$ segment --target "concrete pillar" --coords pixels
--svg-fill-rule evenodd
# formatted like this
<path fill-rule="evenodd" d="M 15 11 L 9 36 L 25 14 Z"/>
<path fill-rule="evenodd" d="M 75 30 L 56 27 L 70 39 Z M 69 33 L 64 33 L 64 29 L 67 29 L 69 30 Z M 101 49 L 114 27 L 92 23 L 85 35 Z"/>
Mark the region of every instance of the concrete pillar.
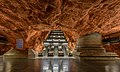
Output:
<path fill-rule="evenodd" d="M 115 53 L 109 52 L 104 51 L 106 50 L 105 49 L 104 47 L 103 49 L 102 42 L 101 34 L 97 33 L 94 33 L 90 34 L 80 38 L 78 41 L 77 46 L 78 44 L 78 49 L 80 52 L 80 59 L 85 60 L 112 60 L 116 58 L 117 57 L 119 56 Z"/>

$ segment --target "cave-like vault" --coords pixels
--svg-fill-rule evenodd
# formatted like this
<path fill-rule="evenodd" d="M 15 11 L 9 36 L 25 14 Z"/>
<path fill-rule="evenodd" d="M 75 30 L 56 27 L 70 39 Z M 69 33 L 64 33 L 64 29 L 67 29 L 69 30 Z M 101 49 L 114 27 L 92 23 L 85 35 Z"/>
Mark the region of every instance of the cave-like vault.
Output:
<path fill-rule="evenodd" d="M 24 40 L 24 48 L 35 48 L 39 50 L 43 47 L 43 40 L 46 39 L 46 38 L 51 30 L 62 30 L 70 44 L 71 48 L 74 48 L 77 40 L 79 37 L 95 32 L 101 33 L 103 36 L 106 35 L 114 33 L 120 31 L 120 0 L 0 0 L 0 34 L 5 36 L 12 45 L 14 48 L 15 46 L 16 39 L 21 38 Z"/>

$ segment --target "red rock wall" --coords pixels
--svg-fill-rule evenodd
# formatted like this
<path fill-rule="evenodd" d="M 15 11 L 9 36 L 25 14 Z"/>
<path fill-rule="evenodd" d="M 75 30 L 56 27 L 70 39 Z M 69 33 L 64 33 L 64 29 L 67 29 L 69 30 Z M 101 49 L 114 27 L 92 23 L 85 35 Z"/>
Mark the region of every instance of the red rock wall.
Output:
<path fill-rule="evenodd" d="M 79 37 L 77 32 L 68 31 L 64 31 L 64 34 L 68 42 L 68 45 L 71 50 L 73 50 L 76 46 L 77 41 L 78 37 Z"/>
<path fill-rule="evenodd" d="M 24 40 L 24 48 L 36 48 L 39 52 L 43 46 L 42 42 L 44 39 L 45 33 L 46 35 L 45 31 L 49 31 L 57 29 L 62 30 L 64 31 L 68 41 L 69 41 L 69 46 L 74 49 L 77 39 L 80 37 L 91 33 L 98 32 L 105 35 L 111 33 L 117 32 L 120 31 L 120 1 L 118 0 L 0 0 L 0 34 L 1 34 L 5 35 L 14 48 L 16 47 L 16 39 L 21 38 Z"/>
<path fill-rule="evenodd" d="M 117 44 L 113 43 L 115 44 L 105 45 L 102 47 L 106 48 L 106 51 L 111 52 L 116 52 L 120 57 L 120 43 L 115 43 Z"/>
<path fill-rule="evenodd" d="M 6 45 L 0 44 L 0 55 L 1 55 L 5 53 L 11 49 L 11 45 Z"/>

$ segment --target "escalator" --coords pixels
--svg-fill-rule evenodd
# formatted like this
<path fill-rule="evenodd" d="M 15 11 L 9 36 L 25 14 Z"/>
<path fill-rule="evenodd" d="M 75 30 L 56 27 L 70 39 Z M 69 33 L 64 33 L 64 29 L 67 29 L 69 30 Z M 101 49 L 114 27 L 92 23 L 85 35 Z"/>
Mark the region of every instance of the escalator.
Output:
<path fill-rule="evenodd" d="M 64 57 L 68 56 L 72 57 L 72 55 L 69 55 L 69 53 L 68 49 L 69 51 L 68 47 L 68 43 L 65 37 L 63 32 L 60 30 L 54 30 L 52 31 L 51 31 L 47 38 L 44 42 L 45 48 L 42 50 L 45 50 L 37 55 L 40 57 L 54 57 L 52 58 L 59 57 Z"/>

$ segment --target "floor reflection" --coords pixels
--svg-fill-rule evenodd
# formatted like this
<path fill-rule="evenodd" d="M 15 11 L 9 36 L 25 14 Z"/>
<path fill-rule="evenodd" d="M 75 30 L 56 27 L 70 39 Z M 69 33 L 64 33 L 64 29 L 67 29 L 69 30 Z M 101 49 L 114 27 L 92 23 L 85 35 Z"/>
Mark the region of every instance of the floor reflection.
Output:
<path fill-rule="evenodd" d="M 105 68 L 106 72 L 120 72 L 120 65 L 114 64 L 112 65 L 106 65 Z"/>
<path fill-rule="evenodd" d="M 69 59 L 48 59 L 50 60 L 47 59 L 45 60 L 43 60 L 42 63 L 43 67 L 42 68 L 42 72 L 48 72 L 46 71 L 53 72 L 69 72 Z"/>
<path fill-rule="evenodd" d="M 5 59 L 2 63 L 1 61 L 0 68 L 0 72 L 120 72 L 120 61 L 82 61 L 75 59 L 68 59 L 62 58 L 58 59 L 57 57 L 56 59 L 54 58 L 49 59 L 51 58 L 47 59 Z"/>

